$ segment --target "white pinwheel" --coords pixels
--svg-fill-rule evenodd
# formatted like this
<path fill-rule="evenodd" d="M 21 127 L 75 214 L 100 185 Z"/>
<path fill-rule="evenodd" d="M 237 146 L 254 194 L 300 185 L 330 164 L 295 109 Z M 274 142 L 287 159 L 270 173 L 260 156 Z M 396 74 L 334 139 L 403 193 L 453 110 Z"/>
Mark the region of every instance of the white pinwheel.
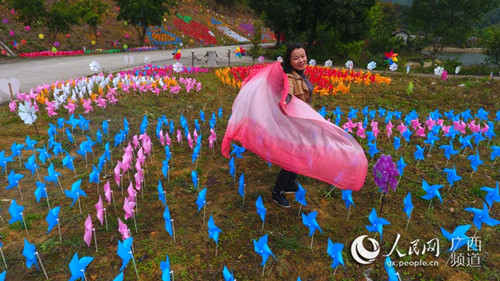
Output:
<path fill-rule="evenodd" d="M 20 104 L 18 108 L 18 114 L 20 117 L 25 123 L 26 124 L 30 125 L 34 123 L 35 122 L 37 118 L 36 111 L 35 107 L 29 102 L 25 101 L 24 104 Z"/>
<path fill-rule="evenodd" d="M 457 66 L 455 69 L 455 74 L 458 74 L 461 70 L 461 66 Z"/>
<path fill-rule="evenodd" d="M 325 67 L 331 67 L 333 62 L 331 61 L 333 60 L 328 60 L 326 61 L 325 62 Z"/>
<path fill-rule="evenodd" d="M 315 59 L 311 59 L 309 62 L 309 65 L 314 66 L 316 65 L 316 60 Z"/>
<path fill-rule="evenodd" d="M 174 72 L 179 73 L 183 71 L 183 65 L 179 62 L 177 62 L 173 64 L 173 68 Z"/>
<path fill-rule="evenodd" d="M 372 61 L 368 63 L 367 68 L 367 69 L 371 71 L 372 70 L 376 68 L 376 62 L 374 61 Z"/>
<path fill-rule="evenodd" d="M 441 76 L 443 74 L 444 70 L 444 68 L 440 66 L 436 67 L 434 70 L 434 74 L 437 76 Z"/>
<path fill-rule="evenodd" d="M 389 70 L 394 72 L 395 71 L 399 68 L 398 67 L 397 63 L 393 63 L 393 64 L 389 66 Z"/>
<path fill-rule="evenodd" d="M 100 68 L 100 64 L 96 61 L 91 61 L 89 65 L 91 71 L 98 72 Z"/>
<path fill-rule="evenodd" d="M 150 57 L 148 56 L 147 55 L 144 59 L 145 64 L 149 64 L 150 62 Z"/>
<path fill-rule="evenodd" d="M 353 62 L 352 60 L 348 60 L 345 64 L 346 68 L 350 70 L 352 70 L 353 66 Z"/>
<path fill-rule="evenodd" d="M 284 59 L 280 56 L 278 56 L 277 59 L 277 61 L 282 62 L 283 60 Z"/>
<path fill-rule="evenodd" d="M 262 55 L 258 57 L 258 62 L 260 63 L 264 63 L 265 60 L 264 55 L 263 57 Z"/>

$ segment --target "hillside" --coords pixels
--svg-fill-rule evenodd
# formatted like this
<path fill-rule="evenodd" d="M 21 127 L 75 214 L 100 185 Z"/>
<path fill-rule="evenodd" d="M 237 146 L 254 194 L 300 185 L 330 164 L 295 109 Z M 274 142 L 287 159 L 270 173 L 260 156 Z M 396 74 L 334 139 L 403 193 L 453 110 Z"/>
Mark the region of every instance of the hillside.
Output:
<path fill-rule="evenodd" d="M 411 6 L 412 2 L 412 0 L 382 0 L 382 2 L 388 2 L 396 4 L 399 4 L 403 6 Z"/>
<path fill-rule="evenodd" d="M 180 41 L 182 47 L 238 44 L 239 38 L 251 39 L 255 19 L 257 18 L 248 7 L 236 3 L 237 8 L 233 9 L 218 5 L 213 1 L 201 3 L 196 1 L 182 1 L 165 15 L 162 25 L 152 29 L 151 36 L 147 36 L 145 45 L 163 48 L 174 48 Z M 97 38 L 90 26 L 81 20 L 79 25 L 74 25 L 70 33 L 60 33 L 54 38 L 45 26 L 38 24 L 34 24 L 30 26 L 25 26 L 18 20 L 19 16 L 16 11 L 12 11 L 7 5 L 0 5 L 0 40 L 6 44 L 17 53 L 51 50 L 54 46 L 58 50 L 70 51 L 81 50 L 115 49 L 119 50 L 141 46 L 135 28 L 125 21 L 116 19 L 119 13 L 119 8 L 110 0 L 104 0 L 108 6 L 100 24 L 97 28 Z M 263 29 L 263 38 L 266 42 L 272 40 L 273 36 L 269 29 Z M 209 34 L 214 34 L 210 41 L 206 39 Z M 209 31 L 204 34 L 200 31 Z"/>

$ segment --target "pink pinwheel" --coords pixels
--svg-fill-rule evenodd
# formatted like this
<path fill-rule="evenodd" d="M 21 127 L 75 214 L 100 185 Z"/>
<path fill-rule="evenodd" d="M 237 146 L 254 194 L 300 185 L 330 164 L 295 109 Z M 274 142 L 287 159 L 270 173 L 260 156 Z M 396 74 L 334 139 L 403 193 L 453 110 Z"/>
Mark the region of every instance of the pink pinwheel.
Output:
<path fill-rule="evenodd" d="M 196 91 L 199 92 L 201 90 L 202 84 L 203 83 L 199 82 L 197 84 Z"/>
<path fill-rule="evenodd" d="M 104 219 L 104 215 L 103 204 L 101 196 L 99 194 L 99 198 L 98 203 L 95 204 L 95 207 L 97 212 L 96 216 L 102 225 L 103 225 Z"/>
<path fill-rule="evenodd" d="M 68 110 L 69 114 L 73 114 L 75 109 L 76 109 L 77 105 L 76 107 L 76 104 L 70 101 L 67 105 L 64 105 L 64 107 Z"/>
<path fill-rule="evenodd" d="M 443 135 L 448 134 L 449 134 L 449 129 L 450 131 L 451 126 L 447 126 L 443 124 L 442 127 Z"/>
<path fill-rule="evenodd" d="M 349 117 L 348 120 L 349 121 L 342 126 L 342 127 L 344 130 L 347 129 L 349 133 L 352 133 L 352 128 L 356 127 L 357 126 L 356 123 L 352 123 L 352 121 Z"/>
<path fill-rule="evenodd" d="M 170 92 L 175 94 L 179 93 L 179 92 L 181 88 L 181 87 L 177 85 L 175 86 L 170 88 Z"/>
<path fill-rule="evenodd" d="M 143 178 L 141 174 L 142 173 L 137 172 L 134 174 L 135 184 L 135 189 L 137 190 L 141 190 Z"/>
<path fill-rule="evenodd" d="M 480 132 L 484 134 L 485 133 L 488 131 L 489 131 L 489 127 L 486 123 L 482 123 L 484 124 L 483 129 L 482 127 L 480 131 L 482 131 Z"/>
<path fill-rule="evenodd" d="M 128 199 L 130 201 L 135 202 L 135 197 L 136 199 L 137 192 L 134 188 L 132 182 L 130 182 L 128 188 L 127 187 Z"/>
<path fill-rule="evenodd" d="M 373 119 L 371 122 L 372 132 L 375 138 L 377 138 L 378 135 L 380 131 L 378 128 L 378 122 L 374 121 Z"/>
<path fill-rule="evenodd" d="M 130 235 L 130 231 L 127 225 L 120 220 L 120 218 L 118 218 L 118 224 L 119 222 L 118 230 L 122 235 L 122 240 L 126 240 L 126 239 L 131 237 Z"/>
<path fill-rule="evenodd" d="M 435 121 L 431 118 L 430 118 L 426 120 L 425 124 L 430 132 L 431 129 L 432 131 L 432 129 L 436 123 L 436 121 Z"/>
<path fill-rule="evenodd" d="M 84 99 L 82 99 L 83 103 L 83 106 L 85 110 L 84 113 L 87 114 L 92 111 L 93 111 L 93 107 L 91 105 L 92 100 L 90 98 L 86 100 Z"/>
<path fill-rule="evenodd" d="M 148 136 L 148 140 L 147 138 L 143 143 L 142 148 L 143 146 L 144 150 L 145 155 L 146 155 L 150 156 L 152 151 L 152 145 L 151 141 Z"/>
<path fill-rule="evenodd" d="M 136 135 L 134 135 L 132 140 L 133 146 L 134 144 L 134 149 L 138 149 L 137 148 L 139 145 L 138 136 Z"/>
<path fill-rule="evenodd" d="M 188 83 L 185 85 L 186 93 L 189 93 L 194 87 L 194 85 L 190 83 Z"/>
<path fill-rule="evenodd" d="M 168 132 L 166 132 L 165 137 L 165 141 L 166 145 L 170 146 L 171 142 L 171 140 L 169 136 Z"/>
<path fill-rule="evenodd" d="M 441 75 L 441 79 L 444 81 L 446 81 L 448 77 L 447 72 L 445 69 Z"/>
<path fill-rule="evenodd" d="M 390 138 L 392 134 L 392 130 L 394 126 L 391 122 L 390 120 L 389 122 L 386 126 L 386 130 L 388 139 L 390 139 Z"/>
<path fill-rule="evenodd" d="M 180 143 L 182 139 L 181 130 L 177 130 L 177 139 L 178 143 Z"/>
<path fill-rule="evenodd" d="M 120 186 L 121 178 L 121 171 L 122 161 L 121 163 L 118 159 L 117 164 L 114 169 L 115 181 L 118 186 Z"/>
<path fill-rule="evenodd" d="M 109 180 L 104 184 L 103 189 L 104 187 L 104 192 L 105 198 L 109 205 L 111 203 L 112 197 L 112 189 L 111 191 Z"/>
<path fill-rule="evenodd" d="M 11 100 L 9 104 L 9 110 L 12 112 L 16 112 L 17 108 L 17 104 L 15 100 Z"/>
<path fill-rule="evenodd" d="M 99 96 L 95 101 L 95 102 L 98 106 L 102 108 L 106 108 L 107 104 L 107 100 L 103 98 L 101 97 L 103 96 Z"/>
<path fill-rule="evenodd" d="M 113 105 L 117 103 L 118 99 L 115 99 L 117 98 L 113 95 L 109 95 L 109 93 L 107 96 L 109 103 L 113 104 Z"/>
<path fill-rule="evenodd" d="M 405 132 L 406 132 L 408 128 L 401 122 L 400 121 L 400 125 L 398 125 L 397 129 L 400 133 L 401 135 Z"/>
<path fill-rule="evenodd" d="M 458 121 L 453 121 L 454 127 L 455 130 L 461 132 L 463 134 L 467 133 L 465 132 L 466 124 L 461 120 Z"/>
<path fill-rule="evenodd" d="M 49 117 L 56 116 L 57 114 L 57 112 L 55 112 L 53 107 L 48 107 L 46 108 L 47 114 Z"/>
<path fill-rule="evenodd" d="M 438 119 L 436 123 L 437 125 L 442 126 L 443 126 L 444 120 L 442 119 Z"/>
<path fill-rule="evenodd" d="M 159 134 L 160 142 L 162 146 L 165 146 L 165 139 L 163 134 L 163 130 L 160 130 Z"/>
<path fill-rule="evenodd" d="M 90 247 L 90 245 L 92 237 L 93 226 L 91 216 L 89 213 L 88 216 L 85 222 L 85 227 L 84 240 L 89 247 Z"/>
<path fill-rule="evenodd" d="M 410 121 L 412 126 L 413 130 L 416 130 L 419 126 L 420 128 L 421 124 L 418 119 L 417 117 L 416 119 L 414 119 Z"/>
<path fill-rule="evenodd" d="M 129 201 L 128 197 L 127 199 L 126 197 L 124 200 L 123 210 L 125 211 L 125 220 L 127 220 L 131 217 L 133 217 L 134 210 L 133 210 L 135 206 L 135 202 L 133 201 Z M 130 186 L 132 186 L 131 184 Z"/>
<path fill-rule="evenodd" d="M 425 127 L 423 127 L 419 126 L 419 128 L 418 126 L 415 132 L 415 135 L 418 137 L 426 137 L 425 131 Z"/>
<path fill-rule="evenodd" d="M 475 122 L 475 120 L 473 120 L 469 122 L 467 126 L 473 133 L 478 133 L 480 130 L 480 124 L 476 125 Z"/>
<path fill-rule="evenodd" d="M 216 140 L 216 135 L 214 130 L 212 129 L 210 129 L 211 133 L 208 139 L 209 141 L 209 148 L 212 148 L 213 146 L 213 144 Z"/>
<path fill-rule="evenodd" d="M 193 149 L 193 141 L 191 135 L 191 134 L 189 131 L 187 138 L 188 143 L 190 148 Z"/>
<path fill-rule="evenodd" d="M 358 122 L 357 131 L 357 136 L 362 138 L 366 138 L 365 129 L 363 127 L 361 122 Z"/>
<path fill-rule="evenodd" d="M 195 128 L 193 133 L 194 139 L 194 141 L 197 142 L 198 136 L 197 131 Z"/>
<path fill-rule="evenodd" d="M 143 148 L 141 147 L 138 151 L 137 156 L 137 160 L 141 163 L 139 164 L 144 164 L 145 162 L 146 157 L 143 152 Z"/>
<path fill-rule="evenodd" d="M 154 93 L 158 96 L 159 96 L 160 90 L 160 88 L 155 88 L 151 91 Z"/>

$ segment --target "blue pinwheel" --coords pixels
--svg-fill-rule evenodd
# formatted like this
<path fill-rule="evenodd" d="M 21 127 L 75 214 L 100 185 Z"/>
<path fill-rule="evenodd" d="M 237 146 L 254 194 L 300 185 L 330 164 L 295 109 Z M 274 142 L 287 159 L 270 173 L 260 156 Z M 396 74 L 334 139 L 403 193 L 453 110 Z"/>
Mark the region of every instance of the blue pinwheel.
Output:
<path fill-rule="evenodd" d="M 374 158 L 375 154 L 377 154 L 379 151 L 377 147 L 377 144 L 375 140 L 373 143 L 368 143 L 367 145 L 369 148 L 369 153 L 372 158 Z"/>
<path fill-rule="evenodd" d="M 52 162 L 48 168 L 48 176 L 45 176 L 45 180 L 48 182 L 54 182 L 54 185 L 57 185 L 59 175 L 60 177 L 61 175 L 61 173 L 55 171 L 53 163 Z"/>
<path fill-rule="evenodd" d="M 342 190 L 342 199 L 345 203 L 346 204 L 346 208 L 350 208 L 352 206 L 350 205 L 354 206 L 354 204 L 352 196 L 352 190 Z"/>
<path fill-rule="evenodd" d="M 424 153 L 425 147 L 421 147 L 418 145 L 416 145 L 416 149 L 417 148 L 415 152 L 414 151 L 414 156 L 415 160 L 421 161 L 419 160 L 424 160 Z"/>
<path fill-rule="evenodd" d="M 459 151 L 455 150 L 454 150 L 452 141 L 451 140 L 449 145 L 441 145 L 440 148 L 444 150 L 444 154 L 447 159 L 449 160 L 451 157 L 451 155 L 455 155 L 459 153 Z"/>
<path fill-rule="evenodd" d="M 49 210 L 47 215 L 46 220 L 48 224 L 48 228 L 47 235 L 58 223 L 59 225 L 59 218 L 60 206 L 58 206 L 51 209 Z"/>
<path fill-rule="evenodd" d="M 398 160 L 396 164 L 397 164 L 397 168 L 401 178 L 402 174 L 403 176 L 404 169 L 407 165 L 404 161 L 403 156 L 401 156 L 400 160 Z"/>
<path fill-rule="evenodd" d="M 271 256 L 276 259 L 276 258 L 270 249 L 268 245 L 268 235 L 264 235 L 257 241 L 253 239 L 254 249 L 254 251 L 260 255 L 261 255 L 262 259 L 261 267 L 262 266 L 264 266 L 270 256 Z"/>
<path fill-rule="evenodd" d="M 452 246 L 447 250 L 448 252 L 452 251 L 453 252 L 465 245 L 466 245 L 476 251 L 477 251 L 476 245 L 475 244 L 465 233 L 470 229 L 471 225 L 460 225 L 451 233 L 450 233 L 443 228 L 441 226 L 441 231 L 444 237 L 450 241 L 452 242 Z"/>
<path fill-rule="evenodd" d="M 66 128 L 65 133 L 65 134 L 67 138 L 70 143 L 74 143 L 74 139 L 72 134 L 70 130 L 68 129 L 70 128 Z"/>
<path fill-rule="evenodd" d="M 383 226 L 388 224 L 389 226 L 390 222 L 383 218 L 377 216 L 375 208 L 373 208 L 368 218 L 371 224 L 365 226 L 369 232 L 376 232 L 380 234 L 380 241 L 382 241 L 383 231 Z"/>
<path fill-rule="evenodd" d="M 329 256 L 333 261 L 330 268 L 334 268 L 336 270 L 338 265 L 341 265 L 345 267 L 342 255 L 342 250 L 343 252 L 344 245 L 340 243 L 333 243 L 328 237 L 328 242 L 327 253 Z"/>
<path fill-rule="evenodd" d="M 389 256 L 387 256 L 384 263 L 384 267 L 388 275 L 388 281 L 398 281 L 400 280 L 399 275 L 396 271 L 394 267 L 393 263 Z"/>
<path fill-rule="evenodd" d="M 219 235 L 222 231 L 215 225 L 212 215 L 211 214 L 207 224 L 208 226 L 208 232 L 209 238 L 211 238 L 216 242 L 214 243 L 218 244 L 218 239 Z"/>
<path fill-rule="evenodd" d="M 45 198 L 47 197 L 46 184 L 38 181 L 36 181 L 36 187 L 37 187 L 35 191 L 34 192 L 35 196 L 37 200 L 37 202 L 40 202 L 40 199 Z"/>
<path fill-rule="evenodd" d="M 65 195 L 68 197 L 73 199 L 71 206 L 71 208 L 74 204 L 79 198 L 79 196 L 83 196 L 86 197 L 86 194 L 80 187 L 82 180 L 83 179 L 80 179 L 72 184 L 71 192 L 70 190 L 65 190 Z"/>
<path fill-rule="evenodd" d="M 206 207 L 206 193 L 207 189 L 205 187 L 204 189 L 200 191 L 197 198 L 196 203 L 198 207 L 198 213 L 205 205 Z"/>
<path fill-rule="evenodd" d="M 412 203 L 411 194 L 411 192 L 408 192 L 407 196 L 405 197 L 403 202 L 404 204 L 403 210 L 406 214 L 408 219 L 410 218 L 412 211 L 414 207 Z"/>
<path fill-rule="evenodd" d="M 32 150 L 34 151 L 35 149 L 35 145 L 39 142 L 35 140 L 31 140 L 30 136 L 28 135 L 25 140 L 25 145 L 26 143 L 25 150 Z"/>
<path fill-rule="evenodd" d="M 295 201 L 299 202 L 300 206 L 298 214 L 300 215 L 300 213 L 302 206 L 307 206 L 306 197 L 306 191 L 299 182 L 298 184 L 297 182 L 298 189 L 295 194 Z"/>
<path fill-rule="evenodd" d="M 25 144 L 17 144 L 15 141 L 10 148 L 12 152 L 11 158 L 12 156 L 13 158 L 17 156 L 19 157 L 19 163 L 21 164 L 22 151 L 25 146 L 23 145 Z"/>
<path fill-rule="evenodd" d="M 35 173 L 39 167 L 36 163 L 35 159 L 35 155 L 34 154 L 28 158 L 27 162 L 24 162 L 24 165 L 26 169 L 30 171 L 32 175 L 35 174 Z"/>
<path fill-rule="evenodd" d="M 109 124 L 108 120 L 104 120 L 102 123 L 102 127 L 101 125 L 103 133 L 107 135 L 110 134 L 107 132 L 109 132 L 108 130 Z"/>
<path fill-rule="evenodd" d="M 173 120 L 170 120 L 169 127 L 170 134 L 174 134 L 175 127 L 174 124 Z"/>
<path fill-rule="evenodd" d="M 82 281 L 86 279 L 85 275 L 86 267 L 92 262 L 94 258 L 92 257 L 85 257 L 79 258 L 77 253 L 75 253 L 69 265 L 70 270 L 71 274 L 69 281 L 74 281 L 81 278 Z"/>
<path fill-rule="evenodd" d="M 49 123 L 49 129 L 47 130 L 49 137 L 54 137 L 58 134 L 56 125 L 55 125 L 51 123 Z"/>
<path fill-rule="evenodd" d="M 457 175 L 456 170 L 455 164 L 453 168 L 453 169 L 446 168 L 442 171 L 445 172 L 447 175 L 447 180 L 450 185 L 450 187 L 453 187 L 454 182 L 458 181 L 463 178 L 461 176 Z"/>
<path fill-rule="evenodd" d="M 171 280 L 170 276 L 171 272 L 170 267 L 169 257 L 170 256 L 166 255 L 166 260 L 160 262 L 160 266 L 162 273 L 162 281 L 169 281 Z"/>
<path fill-rule="evenodd" d="M 5 155 L 5 151 L 1 151 L 0 154 L 0 167 L 2 167 L 2 171 L 3 170 L 7 171 L 7 166 L 6 168 L 7 163 L 15 161 L 11 158 L 13 157 L 6 157 Z"/>
<path fill-rule="evenodd" d="M 5 281 L 6 273 L 5 269 L 1 274 L 0 272 L 0 281 Z"/>
<path fill-rule="evenodd" d="M 122 242 L 123 241 L 118 240 L 117 254 L 122 260 L 122 265 L 120 269 L 122 272 L 132 258 L 132 249 L 131 249 L 133 241 L 133 237 L 129 237 Z"/>
<path fill-rule="evenodd" d="M 223 273 L 224 281 L 235 281 L 234 276 L 232 270 L 231 272 L 226 268 L 228 267 L 224 266 L 223 271 Z"/>
<path fill-rule="evenodd" d="M 244 179 L 244 175 L 243 172 L 240 176 L 239 181 L 239 187 L 238 191 L 241 197 L 244 199 L 245 195 L 245 186 Z"/>
<path fill-rule="evenodd" d="M 52 150 L 55 156 L 57 156 L 61 153 L 63 152 L 62 145 L 61 143 L 55 142 L 54 143 L 53 150 Z"/>
<path fill-rule="evenodd" d="M 67 157 L 63 158 L 63 166 L 71 170 L 75 171 L 75 169 L 73 163 L 74 157 L 73 157 L 67 152 L 66 151 L 66 156 Z"/>
<path fill-rule="evenodd" d="M 489 214 L 488 208 L 485 202 L 483 202 L 483 209 L 472 208 L 470 207 L 463 209 L 466 211 L 474 213 L 473 224 L 480 230 L 483 223 L 490 226 L 496 226 L 494 225 L 500 224 L 500 221 L 497 220 L 490 217 Z"/>
<path fill-rule="evenodd" d="M 257 213 L 260 217 L 262 221 L 262 231 L 264 227 L 265 218 L 267 210 L 266 209 L 263 204 L 263 202 L 261 196 L 259 195 L 256 201 L 255 206 L 256 204 Z"/>
<path fill-rule="evenodd" d="M 397 154 L 398 149 L 401 147 L 401 138 L 399 137 L 394 137 L 394 139 L 393 146 Z"/>
<path fill-rule="evenodd" d="M 197 132 L 201 132 L 200 126 L 197 118 L 196 120 L 195 118 L 194 122 L 195 128 L 197 131 Z"/>
<path fill-rule="evenodd" d="M 431 131 L 427 136 L 427 139 L 425 140 L 424 141 L 425 144 L 429 144 L 430 146 L 428 154 L 434 145 L 435 141 L 439 140 L 440 139 L 436 134 Z M 435 128 L 439 128 L 436 126 L 432 127 Z"/>
<path fill-rule="evenodd" d="M 460 150 L 465 149 L 467 147 L 473 148 L 471 141 L 470 141 L 473 136 L 472 135 L 468 135 L 464 137 L 462 136 L 459 137 L 459 141 L 461 145 Z"/>
<path fill-rule="evenodd" d="M 95 165 L 91 165 L 93 166 L 92 171 L 89 175 L 89 183 L 95 183 L 99 184 L 100 182 L 100 171 Z"/>
<path fill-rule="evenodd" d="M 15 199 L 13 199 L 10 206 L 8 210 L 10 215 L 11 215 L 11 219 L 7 222 L 10 224 L 11 224 L 18 221 L 23 221 L 23 213 L 24 207 L 16 203 Z"/>
<path fill-rule="evenodd" d="M 24 246 L 22 254 L 26 259 L 26 266 L 27 268 L 31 268 L 34 265 L 38 268 L 37 260 L 36 255 L 37 255 L 36 250 L 36 248 L 34 244 L 30 244 L 27 239 L 24 239 Z"/>
<path fill-rule="evenodd" d="M 121 130 L 115 135 L 114 140 L 114 147 L 115 147 L 123 143 L 124 142 L 126 137 L 125 132 L 124 130 Z M 83 153 L 85 152 L 83 151 L 82 151 Z"/>
<path fill-rule="evenodd" d="M 11 169 L 11 173 L 8 175 L 8 179 L 9 185 L 4 188 L 8 190 L 14 187 L 18 187 L 19 186 L 19 182 L 23 177 L 24 179 L 24 175 L 20 174 L 16 174 L 13 169 L 12 171 Z"/>
<path fill-rule="evenodd" d="M 474 172 L 477 172 L 477 167 L 485 162 L 481 160 L 480 161 L 479 153 L 477 150 L 475 155 L 470 155 L 466 158 L 472 162 L 470 164 Z"/>
<path fill-rule="evenodd" d="M 102 133 L 99 128 L 98 131 L 96 133 L 96 141 L 100 144 L 102 144 Z"/>
<path fill-rule="evenodd" d="M 159 200 L 164 204 L 162 205 L 166 206 L 166 202 L 165 191 L 163 189 L 162 184 L 160 179 L 158 182 L 157 190 L 158 192 Z"/>
<path fill-rule="evenodd" d="M 442 185 L 435 185 L 429 186 L 429 185 L 424 179 L 423 181 L 422 186 L 423 190 L 427 193 L 425 195 L 420 198 L 422 198 L 426 200 L 430 200 L 434 198 L 434 197 L 438 197 L 442 204 L 443 202 L 442 198 L 439 192 L 439 189 L 443 187 Z"/>
<path fill-rule="evenodd" d="M 306 215 L 303 212 L 302 214 L 302 218 L 303 224 L 309 228 L 309 237 L 311 237 L 311 241 L 310 248 L 312 249 L 313 240 L 314 238 L 314 234 L 317 228 L 319 230 L 321 234 L 323 234 L 322 230 L 316 220 L 317 212 L 318 211 L 313 211 Z"/>
<path fill-rule="evenodd" d="M 165 205 L 165 210 L 163 214 L 163 217 L 165 221 L 165 228 L 167 232 L 168 232 L 171 237 L 173 237 L 173 232 L 172 221 L 169 209 L 167 205 Z M 175 239 L 174 240 L 175 242 Z"/>
<path fill-rule="evenodd" d="M 360 109 L 355 109 L 351 107 L 350 108 L 349 106 L 350 110 L 348 114 L 348 119 L 352 119 L 351 120 L 355 118 L 357 118 L 357 114 L 359 110 Z"/>
<path fill-rule="evenodd" d="M 168 177 L 169 167 L 168 163 L 169 165 L 169 160 L 165 160 L 163 161 L 162 162 L 162 173 L 164 176 L 166 180 Z"/>
<path fill-rule="evenodd" d="M 411 135 L 414 133 L 409 130 L 407 130 L 403 132 L 402 135 L 406 142 L 409 143 L 410 141 Z"/>
<path fill-rule="evenodd" d="M 199 188 L 198 187 L 198 176 L 196 171 L 194 169 L 191 173 L 191 178 L 195 189 Z"/>
<path fill-rule="evenodd" d="M 485 198 L 486 203 L 490 206 L 490 209 L 492 207 L 494 202 L 500 202 L 499 187 L 499 183 L 497 180 L 496 184 L 496 188 L 495 189 L 488 187 L 484 186 L 480 189 L 487 192 Z"/>
<path fill-rule="evenodd" d="M 463 118 L 466 123 L 469 119 L 473 119 L 473 115 L 472 117 L 470 109 L 466 109 L 465 111 L 461 112 L 462 120 Z"/>
<path fill-rule="evenodd" d="M 236 157 L 239 158 L 243 158 L 243 157 L 242 153 L 245 152 L 246 149 L 242 146 L 241 147 L 235 144 L 231 144 L 232 148 L 232 152 L 231 150 L 230 155 L 235 154 Z"/>
<path fill-rule="evenodd" d="M 490 157 L 491 161 L 495 161 L 494 164 L 499 156 L 500 158 L 500 147 L 498 146 L 493 146 L 491 147 L 492 151 L 490 154 Z M 2 156 L 0 153 L 0 158 L 1 160 Z M 494 165 L 493 163 L 492 167 Z M 1 161 L 0 164 L 1 166 Z"/>
<path fill-rule="evenodd" d="M 201 148 L 201 142 L 198 141 L 196 145 L 193 150 L 192 157 L 192 163 L 195 163 L 199 155 Z M 201 138 L 201 135 L 200 136 Z"/>
<path fill-rule="evenodd" d="M 327 113 L 326 108 L 325 110 L 325 106 L 324 106 L 317 112 L 323 117 L 325 117 Z"/>
<path fill-rule="evenodd" d="M 472 134 L 474 141 L 474 142 L 476 145 L 476 147 L 479 146 L 479 143 L 487 138 L 480 132 L 476 132 L 478 133 L 474 133 Z"/>
<path fill-rule="evenodd" d="M 114 281 L 123 281 L 123 275 L 124 275 L 123 271 L 121 272 L 120 273 L 120 274 L 115 277 L 116 278 L 112 280 Z"/>
<path fill-rule="evenodd" d="M 234 157 L 231 157 L 231 160 L 229 161 L 230 171 L 231 176 L 234 180 L 235 172 L 235 168 L 236 170 L 235 164 Z"/>
<path fill-rule="evenodd" d="M 488 129 L 484 134 L 489 140 L 490 142 L 493 137 L 496 137 L 496 134 L 494 129 L 494 125 L 490 120 L 488 123 Z"/>

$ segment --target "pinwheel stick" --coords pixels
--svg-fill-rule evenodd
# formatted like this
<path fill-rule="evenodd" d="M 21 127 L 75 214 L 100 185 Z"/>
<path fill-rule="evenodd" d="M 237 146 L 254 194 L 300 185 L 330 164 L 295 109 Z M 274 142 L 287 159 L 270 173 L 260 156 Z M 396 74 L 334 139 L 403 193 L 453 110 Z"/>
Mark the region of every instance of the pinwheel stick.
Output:
<path fill-rule="evenodd" d="M 432 201 L 432 197 L 429 201 L 430 201 L 428 208 L 428 212 L 430 210 Z"/>
<path fill-rule="evenodd" d="M 140 279 L 138 273 L 135 260 L 134 256 L 133 256 L 132 252 L 128 252 L 131 254 L 135 270 L 137 278 Z"/>
<path fill-rule="evenodd" d="M 173 236 L 174 242 L 175 244 L 175 230 L 174 223 L 174 219 L 171 219 L 172 227 Z"/>
<path fill-rule="evenodd" d="M 262 277 L 264 277 L 265 265 L 266 264 L 264 264 L 262 272 Z"/>
<path fill-rule="evenodd" d="M 42 182 L 40 178 L 38 170 L 36 166 L 35 165 L 35 169 L 38 179 L 39 182 Z"/>
<path fill-rule="evenodd" d="M 84 280 L 87 281 L 85 274 L 85 273 L 84 269 L 79 270 L 81 271 L 84 277 Z"/>
<path fill-rule="evenodd" d="M 37 136 L 38 137 L 40 137 L 39 134 L 36 124 L 36 123 L 34 120 L 33 125 L 34 125 Z M 30 112 L 32 119 L 35 120 L 35 117 L 34 119 L 33 113 Z"/>
<path fill-rule="evenodd" d="M 347 220 L 348 223 L 349 218 L 352 205 L 350 205 L 348 209 Z"/>
<path fill-rule="evenodd" d="M 59 180 L 58 176 L 56 176 L 57 181 L 60 187 L 62 194 L 64 194 L 64 192 L 61 184 Z"/>
<path fill-rule="evenodd" d="M 265 219 L 262 223 L 261 231 L 263 232 L 265 221 Z"/>
<path fill-rule="evenodd" d="M 107 230 L 108 232 L 108 228 L 107 215 L 106 208 L 103 208 L 105 219 L 106 232 Z"/>
<path fill-rule="evenodd" d="M 2 216 L 0 214 L 0 220 L 4 223 L 5 222 Z"/>
<path fill-rule="evenodd" d="M 311 237 L 311 241 L 310 248 L 312 251 L 312 248 L 314 237 L 314 231 Z"/>
<path fill-rule="evenodd" d="M 112 189 L 111 191 L 112 199 L 115 211 L 116 213 L 116 202 L 115 204 L 114 193 Z"/>
<path fill-rule="evenodd" d="M 40 263 L 42 269 L 44 273 L 47 280 L 49 280 L 48 276 L 44 268 L 41 258 L 39 256 L 38 252 L 33 253 L 37 256 Z"/>
<path fill-rule="evenodd" d="M 203 222 L 205 225 L 205 220 L 206 206 L 206 201 L 203 203 L 205 203 L 203 207 L 204 212 L 203 213 Z"/>
<path fill-rule="evenodd" d="M 21 198 L 22 200 L 23 198 L 23 197 L 20 184 L 19 185 L 19 181 L 16 181 L 18 188 Z"/>
<path fill-rule="evenodd" d="M 48 195 L 47 189 L 45 188 L 44 188 L 46 195 L 46 199 L 49 210 L 50 210 L 50 205 Z"/>
<path fill-rule="evenodd" d="M 77 197 L 79 208 L 80 214 L 82 214 L 81 206 L 79 194 L 77 192 Z"/>
<path fill-rule="evenodd" d="M 381 214 L 382 212 L 383 207 L 385 199 L 385 197 L 386 193 L 384 193 L 383 192 L 381 205 L 379 213 Z"/>
<path fill-rule="evenodd" d="M 336 267 L 335 267 L 333 275 L 335 276 L 338 266 Z"/>
<path fill-rule="evenodd" d="M 246 184 L 244 184 L 243 195 L 242 207 L 243 206 L 244 206 L 246 191 L 245 193 L 246 188 Z"/>
<path fill-rule="evenodd" d="M 96 254 L 98 251 L 97 242 L 96 231 L 94 227 L 92 230 L 94 234 L 94 238 L 96 250 Z"/>
<path fill-rule="evenodd" d="M 412 211 L 411 211 L 409 216 L 407 222 L 405 230 L 407 230 L 407 228 L 408 228 L 412 213 Z"/>
<path fill-rule="evenodd" d="M 59 222 L 59 218 L 55 219 L 57 220 L 57 224 L 59 233 L 60 241 L 62 244 L 62 236 Z"/>
<path fill-rule="evenodd" d="M 25 230 L 27 234 L 28 237 L 29 235 L 25 221 L 23 213 L 21 212 L 20 214 L 22 218 L 22 224 L 24 224 Z"/>
<path fill-rule="evenodd" d="M 174 277 L 174 273 L 172 269 L 170 272 L 170 273 L 172 277 L 172 281 L 175 281 Z"/>
<path fill-rule="evenodd" d="M 215 252 L 215 256 L 217 256 L 218 250 L 218 243 L 216 243 Z"/>
<path fill-rule="evenodd" d="M 326 199 L 330 194 L 335 188 L 336 187 L 332 185 L 332 187 L 330 191 L 329 191 L 325 197 Z"/>
<path fill-rule="evenodd" d="M 496 157 L 491 167 L 492 169 L 495 164 L 498 158 L 499 157 Z"/>
<path fill-rule="evenodd" d="M 5 258 L 3 252 L 2 248 L 0 246 L 0 253 L 2 257 L 4 264 L 4 265 L 7 270 L 7 266 Z"/>
<path fill-rule="evenodd" d="M 300 204 L 299 211 L 298 212 L 298 216 L 300 216 L 301 212 L 302 204 Z"/>
<path fill-rule="evenodd" d="M 135 229 L 136 233 L 138 233 L 137 228 L 136 219 L 135 215 L 135 212 L 136 211 L 132 210 L 133 214 L 133 217 Z"/>

